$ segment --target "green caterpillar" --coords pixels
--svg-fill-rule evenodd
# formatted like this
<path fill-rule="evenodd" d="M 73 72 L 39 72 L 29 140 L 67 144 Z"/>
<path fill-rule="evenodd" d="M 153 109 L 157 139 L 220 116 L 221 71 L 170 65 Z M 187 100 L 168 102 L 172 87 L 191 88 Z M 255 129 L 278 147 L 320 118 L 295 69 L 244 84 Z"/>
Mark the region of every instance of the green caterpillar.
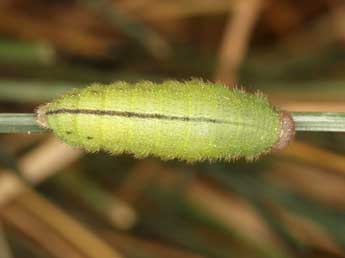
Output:
<path fill-rule="evenodd" d="M 49 128 L 63 141 L 73 146 L 83 147 L 88 151 L 93 152 L 104 150 L 113 154 L 126 153 L 131 153 L 140 158 L 151 155 L 160 157 L 164 159 L 179 159 L 188 161 L 211 160 L 229 160 L 243 157 L 250 160 L 273 149 L 283 149 L 294 136 L 294 123 L 290 115 L 286 112 L 277 111 L 262 94 L 250 94 L 238 89 L 230 89 L 219 83 L 214 84 L 197 80 L 185 81 L 187 82 L 169 81 L 158 84 L 146 81 L 135 83 L 118 82 L 107 85 L 95 84 L 82 89 L 76 89 L 39 108 L 37 112 L 37 121 L 41 126 Z"/>

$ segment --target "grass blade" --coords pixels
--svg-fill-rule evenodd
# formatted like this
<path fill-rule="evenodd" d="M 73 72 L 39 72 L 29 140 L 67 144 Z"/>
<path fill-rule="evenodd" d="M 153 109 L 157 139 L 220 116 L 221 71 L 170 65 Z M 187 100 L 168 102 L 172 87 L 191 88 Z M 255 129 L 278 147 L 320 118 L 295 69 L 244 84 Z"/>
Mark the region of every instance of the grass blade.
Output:
<path fill-rule="evenodd" d="M 36 115 L 32 113 L 4 113 L 0 114 L 0 133 L 27 133 L 29 134 L 35 132 L 42 132 L 46 130 L 44 129 L 39 127 L 36 121 L 35 120 Z"/>
<path fill-rule="evenodd" d="M 345 113 L 328 112 L 293 112 L 292 115 L 294 120 L 296 124 L 296 131 L 317 131 L 322 132 L 320 131 L 331 132 L 345 132 Z"/>

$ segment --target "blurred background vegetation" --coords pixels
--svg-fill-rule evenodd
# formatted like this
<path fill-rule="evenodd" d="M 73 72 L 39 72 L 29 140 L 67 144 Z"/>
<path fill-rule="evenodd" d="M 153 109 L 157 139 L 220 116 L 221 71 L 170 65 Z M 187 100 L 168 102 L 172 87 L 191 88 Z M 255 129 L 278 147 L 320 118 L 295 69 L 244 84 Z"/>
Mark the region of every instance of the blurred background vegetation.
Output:
<path fill-rule="evenodd" d="M 0 257 L 75 258 L 150 258 L 313 257 L 345 257 L 345 133 L 309 133 L 297 133 L 296 140 L 285 151 L 263 157 L 256 162 L 206 163 L 186 164 L 182 162 L 163 162 L 157 159 L 137 160 L 128 155 L 113 157 L 103 153 L 87 154 L 63 145 L 49 133 L 31 134 L 4 134 L 0 136 Z M 126 0 L 0 0 L 0 112 L 32 113 L 38 105 L 73 87 L 84 86 L 92 82 L 152 80 L 201 78 L 212 81 L 222 81 L 230 87 L 237 85 L 249 91 L 264 91 L 273 103 L 289 111 L 316 111 L 345 112 L 345 3 L 339 0 Z"/>

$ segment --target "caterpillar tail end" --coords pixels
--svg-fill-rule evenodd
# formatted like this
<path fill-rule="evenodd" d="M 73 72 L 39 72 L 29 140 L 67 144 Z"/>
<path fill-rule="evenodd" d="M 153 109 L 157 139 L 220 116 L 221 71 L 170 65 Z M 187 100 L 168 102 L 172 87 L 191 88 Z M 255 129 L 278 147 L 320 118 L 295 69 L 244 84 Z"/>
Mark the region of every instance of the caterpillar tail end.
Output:
<path fill-rule="evenodd" d="M 49 127 L 48 125 L 46 112 L 48 108 L 48 104 L 40 106 L 39 106 L 37 110 L 36 111 L 36 121 L 39 125 L 40 126 L 44 128 L 48 128 Z"/>
<path fill-rule="evenodd" d="M 274 150 L 281 150 L 285 148 L 290 142 L 290 141 L 294 139 L 295 133 L 295 123 L 292 117 L 289 112 L 284 111 L 280 111 L 280 133 L 278 141 L 272 146 L 273 151 Z"/>

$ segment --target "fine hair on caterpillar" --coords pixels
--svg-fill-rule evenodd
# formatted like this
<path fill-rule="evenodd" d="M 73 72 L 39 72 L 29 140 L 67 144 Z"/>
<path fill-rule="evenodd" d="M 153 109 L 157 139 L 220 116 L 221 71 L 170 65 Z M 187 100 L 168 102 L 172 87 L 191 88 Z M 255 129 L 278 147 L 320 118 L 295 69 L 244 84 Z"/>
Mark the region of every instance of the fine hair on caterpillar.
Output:
<path fill-rule="evenodd" d="M 74 89 L 49 103 L 38 108 L 37 113 L 37 122 L 42 126 L 50 129 L 63 141 L 73 146 L 81 147 L 90 152 L 104 150 L 112 154 L 131 153 L 140 158 L 152 155 L 167 159 L 179 159 L 191 162 L 202 160 L 230 160 L 242 157 L 251 160 L 272 150 L 280 150 L 287 146 L 295 134 L 294 122 L 290 114 L 284 111 L 279 111 L 271 105 L 263 94 L 250 94 L 238 89 L 230 89 L 219 83 L 211 83 L 200 80 L 180 81 L 167 81 L 160 83 L 145 81 L 135 83 L 117 82 L 105 85 L 101 84 L 94 84 L 88 87 L 80 89 Z"/>

